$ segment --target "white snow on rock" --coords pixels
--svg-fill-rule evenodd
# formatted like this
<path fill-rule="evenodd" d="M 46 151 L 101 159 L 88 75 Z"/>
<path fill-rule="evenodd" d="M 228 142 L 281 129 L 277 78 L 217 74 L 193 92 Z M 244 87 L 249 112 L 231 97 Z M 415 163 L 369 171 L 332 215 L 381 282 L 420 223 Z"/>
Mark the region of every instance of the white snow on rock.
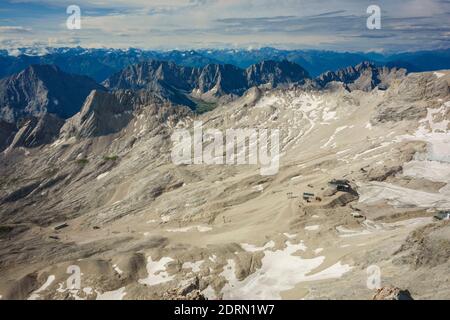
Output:
<path fill-rule="evenodd" d="M 266 249 L 261 268 L 257 270 L 242 281 L 237 280 L 235 274 L 236 265 L 234 260 L 229 259 L 221 274 L 228 282 L 222 290 L 224 300 L 233 299 L 281 299 L 280 293 L 287 290 L 294 288 L 296 284 L 301 282 L 321 280 L 336 278 L 340 277 L 351 269 L 349 265 L 344 265 L 339 262 L 332 266 L 320 272 L 314 274 L 310 274 L 323 263 L 326 258 L 322 256 L 309 259 L 304 259 L 294 254 L 300 251 L 306 251 L 304 243 L 294 244 L 286 241 L 286 248 L 282 250 L 271 251 Z"/>
<path fill-rule="evenodd" d="M 180 228 L 170 229 L 165 230 L 168 232 L 186 232 L 198 230 L 196 231 L 201 232 L 207 232 L 212 230 L 212 228 L 207 226 L 203 226 L 199 225 L 200 226 L 192 226 Z"/>
<path fill-rule="evenodd" d="M 123 273 L 123 271 L 115 264 L 114 263 L 113 268 L 119 275 L 122 275 Z"/>
<path fill-rule="evenodd" d="M 97 292 L 97 295 L 96 300 L 122 300 L 125 295 L 126 295 L 125 288 L 126 287 L 123 287 L 116 290 L 102 293 Z"/>
<path fill-rule="evenodd" d="M 242 243 L 241 246 L 245 251 L 252 252 L 262 251 L 268 249 L 273 248 L 275 245 L 274 241 L 269 241 L 262 247 L 258 247 L 254 245 L 250 244 Z"/>
<path fill-rule="evenodd" d="M 319 229 L 321 227 L 318 225 L 312 225 L 308 226 L 305 226 L 305 230 L 310 231 L 315 231 Z"/>
<path fill-rule="evenodd" d="M 203 264 L 204 260 L 199 260 L 201 261 L 191 262 L 184 262 L 182 266 L 182 269 L 191 269 L 193 273 L 194 272 L 199 272 L 202 264 Z"/>
<path fill-rule="evenodd" d="M 366 204 L 374 204 L 380 201 L 387 201 L 387 203 L 395 207 L 402 208 L 412 207 L 425 208 L 450 209 L 450 195 L 447 188 L 443 190 L 447 193 L 434 193 L 410 189 L 383 182 L 374 182 L 376 181 L 360 185 L 358 189 L 360 196 L 359 202 Z"/>
<path fill-rule="evenodd" d="M 361 230 L 351 230 L 346 228 L 342 226 L 339 226 L 335 229 L 339 232 L 339 236 L 342 237 L 351 237 L 365 235 L 370 234 L 370 231 L 365 229 Z"/>
<path fill-rule="evenodd" d="M 40 295 L 38 294 L 44 291 L 52 284 L 55 279 L 55 277 L 54 275 L 50 275 L 47 279 L 45 283 L 38 289 L 33 292 L 32 293 L 28 299 L 29 300 L 35 300 L 39 299 Z"/>
<path fill-rule="evenodd" d="M 202 292 L 203 295 L 209 300 L 216 300 L 218 298 L 216 293 L 213 288 L 209 285 L 209 286 L 205 288 Z"/>
<path fill-rule="evenodd" d="M 276 104 L 280 101 L 280 98 L 274 95 L 270 96 L 265 96 L 260 99 L 255 106 L 255 108 L 263 108 L 270 107 Z"/>
<path fill-rule="evenodd" d="M 420 126 L 413 135 L 406 135 L 400 136 L 395 140 L 400 141 L 423 141 L 427 143 L 427 150 L 425 154 L 416 154 L 414 160 L 404 164 L 403 169 L 403 175 L 415 178 L 421 178 L 437 182 L 446 182 L 447 184 L 436 193 L 409 189 L 382 182 L 374 182 L 363 185 L 359 188 L 360 194 L 360 202 L 370 204 L 379 201 L 387 200 L 389 204 L 398 207 L 412 207 L 442 209 L 450 209 L 450 136 L 448 128 L 450 121 L 444 118 L 446 113 L 450 107 L 450 102 L 446 102 L 439 108 L 427 108 L 427 116 L 419 122 Z"/>
<path fill-rule="evenodd" d="M 109 173 L 109 171 L 105 172 L 101 174 L 98 176 L 97 176 L 96 180 L 100 180 L 107 176 Z"/>
<path fill-rule="evenodd" d="M 322 248 L 318 248 L 314 250 L 314 253 L 317 254 L 321 253 L 324 249 Z"/>
<path fill-rule="evenodd" d="M 148 277 L 144 279 L 139 279 L 138 282 L 146 285 L 151 286 L 167 282 L 173 280 L 175 276 L 169 276 L 166 270 L 166 265 L 170 262 L 175 261 L 169 257 L 164 257 L 157 261 L 153 261 L 151 257 L 148 257 L 148 261 L 147 266 Z"/>
<path fill-rule="evenodd" d="M 362 224 L 363 229 L 355 230 L 348 229 L 342 226 L 335 227 L 339 234 L 339 237 L 344 238 L 370 235 L 383 232 L 386 232 L 400 228 L 411 227 L 416 227 L 421 225 L 425 225 L 432 222 L 434 218 L 428 217 L 418 217 L 420 218 L 415 218 L 403 220 L 391 223 L 377 223 L 373 221 L 366 219 Z M 347 245 L 341 247 L 343 248 L 349 246 Z"/>
<path fill-rule="evenodd" d="M 407 163 L 403 165 L 403 175 L 411 177 L 419 178 L 423 178 L 431 181 L 440 182 L 445 182 L 450 183 L 450 163 L 435 161 L 420 161 L 414 160 Z"/>
<path fill-rule="evenodd" d="M 335 111 L 330 111 L 329 108 L 325 108 L 322 115 L 322 120 L 326 122 L 337 119 L 337 112 Z"/>
<path fill-rule="evenodd" d="M 256 191 L 262 192 L 264 189 L 263 185 L 255 185 L 257 186 L 253 186 L 252 189 Z"/>
<path fill-rule="evenodd" d="M 91 295 L 93 293 L 93 289 L 90 287 L 85 287 L 84 289 L 83 287 L 83 292 L 87 295 Z"/>
<path fill-rule="evenodd" d="M 336 128 L 335 132 L 331 135 L 328 141 L 322 146 L 321 147 L 322 149 L 327 147 L 330 146 L 333 148 L 337 147 L 336 146 L 336 142 L 332 142 L 335 140 L 337 134 L 342 131 L 350 127 L 346 126 L 342 126 L 337 128 Z"/>

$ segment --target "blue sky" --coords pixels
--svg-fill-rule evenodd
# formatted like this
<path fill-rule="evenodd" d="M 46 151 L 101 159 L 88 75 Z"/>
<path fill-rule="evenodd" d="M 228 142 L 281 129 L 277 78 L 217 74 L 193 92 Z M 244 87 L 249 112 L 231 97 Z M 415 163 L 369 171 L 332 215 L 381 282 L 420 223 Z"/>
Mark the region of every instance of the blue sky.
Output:
<path fill-rule="evenodd" d="M 0 0 L 0 48 L 5 49 L 27 46 L 54 46 L 112 47 L 123 48 L 134 47 L 150 49 L 241 48 L 255 48 L 266 46 L 290 49 L 325 49 L 343 51 L 410 51 L 450 47 L 450 0 L 402 0 L 380 1 L 352 0 L 245 0 L 69 0 Z M 382 11 L 382 30 L 370 30 L 366 29 L 367 7 L 372 4 L 379 5 Z M 66 25 L 66 7 L 72 4 L 79 5 L 82 14 L 80 30 L 67 30 Z"/>

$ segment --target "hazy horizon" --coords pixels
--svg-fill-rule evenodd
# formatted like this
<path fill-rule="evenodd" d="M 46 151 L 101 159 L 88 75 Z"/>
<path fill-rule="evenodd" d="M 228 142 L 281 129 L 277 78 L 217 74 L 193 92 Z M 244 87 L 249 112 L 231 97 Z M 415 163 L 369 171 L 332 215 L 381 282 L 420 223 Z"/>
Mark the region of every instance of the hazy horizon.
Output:
<path fill-rule="evenodd" d="M 87 48 L 140 48 L 146 50 L 176 50 L 221 49 L 275 47 L 280 49 L 315 50 L 326 50 L 344 52 L 399 52 L 450 48 L 450 26 L 446 25 L 450 15 L 450 2 L 439 0 L 377 1 L 381 10 L 381 29 L 369 30 L 366 25 L 368 16 L 367 9 L 374 2 L 363 0 L 326 1 L 260 0 L 241 1 L 235 0 L 154 0 L 150 1 L 136 0 L 129 1 L 115 0 L 106 2 L 97 0 L 62 1 L 50 0 L 0 0 L 0 46 L 4 49 L 27 47 L 54 47 L 79 46 Z M 81 10 L 81 30 L 67 30 L 66 21 L 70 15 L 66 12 L 68 5 L 77 5 Z"/>

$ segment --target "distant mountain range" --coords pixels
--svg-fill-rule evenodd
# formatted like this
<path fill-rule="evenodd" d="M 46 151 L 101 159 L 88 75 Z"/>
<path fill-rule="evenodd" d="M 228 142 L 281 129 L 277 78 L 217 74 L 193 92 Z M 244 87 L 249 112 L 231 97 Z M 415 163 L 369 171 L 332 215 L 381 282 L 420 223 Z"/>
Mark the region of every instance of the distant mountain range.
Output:
<path fill-rule="evenodd" d="M 50 48 L 43 51 L 38 51 L 34 48 L 27 48 L 21 49 L 12 56 L 5 50 L 0 50 L 0 79 L 18 72 L 33 64 L 55 64 L 65 72 L 89 76 L 99 82 L 103 81 L 128 66 L 149 60 L 169 61 L 181 66 L 192 67 L 203 67 L 209 64 L 230 64 L 243 69 L 260 62 L 269 60 L 278 61 L 286 60 L 300 64 L 313 78 L 327 71 L 336 71 L 350 66 L 354 66 L 364 61 L 371 61 L 380 66 L 397 67 L 406 68 L 409 72 L 430 71 L 444 69 L 450 69 L 450 49 L 430 51 L 411 52 L 391 54 L 338 52 L 313 50 L 282 50 L 271 48 L 264 48 L 253 50 L 231 49 L 224 50 L 152 51 L 136 49 L 85 49 L 78 47 L 76 48 Z"/>
<path fill-rule="evenodd" d="M 244 69 L 228 64 L 209 64 L 203 67 L 192 67 L 180 66 L 172 62 L 152 60 L 127 67 L 123 70 L 113 75 L 103 83 L 106 88 L 115 89 L 148 90 L 171 102 L 195 108 L 196 104 L 195 99 L 211 102 L 215 102 L 219 98 L 226 96 L 239 96 L 251 87 L 263 85 L 273 88 L 282 85 L 302 84 L 310 77 L 307 71 L 297 64 L 287 61 L 263 61 Z"/>
<path fill-rule="evenodd" d="M 134 110 L 141 106 L 158 105 L 188 107 L 199 114 L 213 109 L 218 104 L 233 100 L 241 96 L 252 87 L 270 89 L 280 87 L 285 88 L 295 86 L 313 90 L 332 89 L 336 86 L 350 91 L 357 90 L 370 91 L 376 87 L 383 90 L 389 87 L 391 81 L 405 76 L 407 70 L 378 66 L 372 62 L 363 62 L 353 67 L 349 67 L 336 71 L 328 71 L 313 79 L 301 65 L 286 60 L 280 61 L 269 60 L 260 62 L 243 69 L 230 64 L 208 64 L 202 67 L 191 67 L 179 65 L 169 61 L 150 60 L 128 66 L 108 78 L 101 84 L 86 76 L 74 75 L 65 72 L 55 65 L 32 65 L 20 72 L 0 80 L 0 135 L 3 141 L 0 148 L 24 146 L 30 147 L 48 143 L 62 131 L 68 136 L 89 137 L 117 132 L 127 125 Z"/>

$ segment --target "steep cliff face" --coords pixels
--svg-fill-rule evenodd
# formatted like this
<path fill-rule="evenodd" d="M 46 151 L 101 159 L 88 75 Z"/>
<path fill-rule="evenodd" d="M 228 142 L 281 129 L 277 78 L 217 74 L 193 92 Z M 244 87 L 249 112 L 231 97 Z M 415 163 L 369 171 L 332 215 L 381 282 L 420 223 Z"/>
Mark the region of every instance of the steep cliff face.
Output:
<path fill-rule="evenodd" d="M 228 95 L 239 96 L 251 87 L 263 85 L 273 88 L 280 85 L 303 84 L 309 77 L 308 73 L 299 65 L 286 61 L 279 62 L 273 61 L 264 61 L 244 69 L 239 68 L 232 65 L 210 64 L 203 67 L 193 68 L 178 66 L 171 62 L 159 61 L 150 61 L 130 66 L 106 80 L 104 84 L 107 88 L 116 89 L 148 90 L 157 93 L 159 97 L 175 103 L 189 106 L 195 108 L 197 98 L 208 100 L 221 98 Z"/>
<path fill-rule="evenodd" d="M 14 135 L 17 130 L 16 126 L 12 124 L 2 120 L 0 120 L 0 152 L 4 150 L 11 142 Z"/>
<path fill-rule="evenodd" d="M 80 112 L 73 117 L 68 119 L 61 131 L 66 136 L 75 136 L 84 138 L 110 134 L 119 131 L 127 125 L 132 118 L 133 104 L 130 103 L 132 92 L 118 92 L 114 94 L 94 90 L 87 98 Z"/>
<path fill-rule="evenodd" d="M 0 80 L 0 118 L 4 120 L 12 123 L 29 116 L 39 117 L 47 113 L 51 113 L 63 119 L 68 118 L 72 116 L 79 111 L 84 101 L 92 90 L 103 90 L 103 87 L 88 77 L 68 74 L 60 70 L 58 67 L 50 65 L 32 65 L 21 72 Z"/>
<path fill-rule="evenodd" d="M 263 61 L 257 64 L 253 65 L 246 69 L 246 75 L 248 86 L 268 85 L 273 88 L 283 84 L 302 84 L 305 80 L 310 78 L 308 72 L 299 65 L 295 63 L 286 60 L 279 62 L 271 60 L 267 61 Z"/>
<path fill-rule="evenodd" d="M 52 114 L 46 113 L 38 117 L 31 117 L 24 119 L 20 122 L 18 130 L 8 148 L 27 147 L 29 148 L 51 143 L 59 134 L 59 132 L 65 121 Z"/>
<path fill-rule="evenodd" d="M 368 92 L 377 87 L 384 90 L 388 88 L 393 80 L 403 78 L 406 74 L 406 70 L 402 69 L 383 67 L 379 67 L 370 62 L 364 62 L 353 67 L 349 67 L 334 72 L 330 71 L 324 73 L 317 78 L 316 81 L 322 88 L 333 82 L 342 82 L 350 90 L 360 90 Z"/>

